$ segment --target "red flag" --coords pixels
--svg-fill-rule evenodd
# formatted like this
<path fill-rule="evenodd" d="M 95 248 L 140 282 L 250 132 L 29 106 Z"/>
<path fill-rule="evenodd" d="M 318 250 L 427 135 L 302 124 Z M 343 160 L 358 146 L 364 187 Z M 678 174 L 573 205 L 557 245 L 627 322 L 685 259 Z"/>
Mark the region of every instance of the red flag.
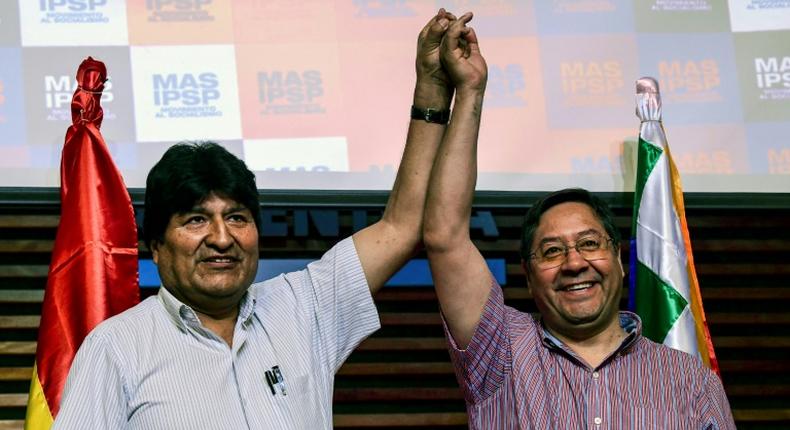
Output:
<path fill-rule="evenodd" d="M 101 321 L 134 305 L 139 302 L 136 222 L 130 198 L 121 176 L 113 162 L 99 129 L 103 116 L 100 100 L 106 78 L 105 64 L 88 57 L 79 67 L 77 74 L 78 87 L 74 94 L 71 106 L 73 123 L 67 131 L 61 162 L 61 216 L 52 255 L 43 304 L 36 358 L 25 427 L 29 429 L 48 429 L 58 412 L 62 390 L 73 359 L 85 336 Z"/>

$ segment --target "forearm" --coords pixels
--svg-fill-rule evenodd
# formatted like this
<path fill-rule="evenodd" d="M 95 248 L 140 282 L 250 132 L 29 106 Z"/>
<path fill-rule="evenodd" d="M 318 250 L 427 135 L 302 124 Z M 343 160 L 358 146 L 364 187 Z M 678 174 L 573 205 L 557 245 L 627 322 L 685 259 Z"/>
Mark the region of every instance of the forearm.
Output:
<path fill-rule="evenodd" d="M 481 54 L 474 30 L 466 25 L 472 18 L 472 13 L 466 13 L 450 25 L 441 43 L 441 57 L 442 63 L 456 88 L 456 98 L 450 123 L 443 139 L 431 176 L 427 200 L 423 236 L 437 294 L 448 327 L 459 348 L 463 349 L 472 337 L 490 290 L 491 274 L 482 256 L 471 241 L 469 233 L 469 221 L 477 174 L 477 145 L 484 93 L 487 80 L 487 66 Z"/>
<path fill-rule="evenodd" d="M 431 123 L 418 119 L 410 119 L 406 143 L 398 172 L 383 215 L 382 220 L 408 237 L 417 245 L 421 235 L 422 223 L 428 184 L 432 167 L 447 126 L 442 124 Z M 427 78 L 423 80 L 418 79 L 414 92 L 413 105 L 422 108 L 431 108 L 441 110 L 449 110 L 452 96 L 452 90 Z"/>
<path fill-rule="evenodd" d="M 441 149 L 434 166 L 427 198 L 424 233 L 427 247 L 437 250 L 454 246 L 453 242 L 469 240 L 469 221 L 477 175 L 477 144 L 483 100 L 483 91 L 461 93 L 457 95 L 452 118 L 445 135 Z"/>
<path fill-rule="evenodd" d="M 374 293 L 407 261 L 411 258 L 421 242 L 422 225 L 428 184 L 431 170 L 438 149 L 446 129 L 446 125 L 411 119 L 406 144 L 397 175 L 381 220 L 354 235 L 354 242 L 361 259 L 370 290 Z M 424 108 L 446 109 L 450 104 L 452 90 L 418 80 L 414 94 L 413 105 Z"/>
<path fill-rule="evenodd" d="M 357 233 L 353 237 L 370 289 L 374 293 L 413 255 L 421 239 L 422 227 L 426 195 L 432 167 L 446 128 L 444 124 L 433 123 L 422 119 L 410 119 L 405 148 L 394 184 L 381 220 Z M 440 55 L 441 42 L 451 20 L 456 18 L 441 8 L 437 13 L 422 29 L 418 38 L 415 66 L 417 77 L 413 99 L 413 105 L 418 108 L 443 110 L 450 109 L 453 87 L 441 64 Z M 404 115 L 409 111 L 404 108 Z"/>
<path fill-rule="evenodd" d="M 424 241 L 430 263 L 437 295 L 447 325 L 458 347 L 462 349 L 468 344 L 477 325 L 490 289 L 491 275 L 483 258 L 472 242 L 469 233 L 469 221 L 475 186 L 477 169 L 476 152 L 482 105 L 483 93 L 481 92 L 457 94 L 452 118 L 441 147 L 432 173 L 426 205 L 424 232 Z"/>

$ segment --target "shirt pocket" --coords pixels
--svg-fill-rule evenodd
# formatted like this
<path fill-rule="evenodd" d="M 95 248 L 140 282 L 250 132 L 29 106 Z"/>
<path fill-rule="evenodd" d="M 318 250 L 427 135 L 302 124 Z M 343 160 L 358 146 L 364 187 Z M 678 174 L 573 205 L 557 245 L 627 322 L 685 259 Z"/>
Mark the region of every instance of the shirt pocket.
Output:
<path fill-rule="evenodd" d="M 286 376 L 287 386 L 287 396 L 282 397 L 292 419 L 295 424 L 294 428 L 301 429 L 319 429 L 320 424 L 332 423 L 328 419 L 330 415 L 327 415 L 326 406 L 331 404 L 331 399 L 321 403 L 321 399 L 323 395 L 315 377 L 309 373 Z"/>
<path fill-rule="evenodd" d="M 686 429 L 690 428 L 691 424 L 688 420 L 688 410 L 677 410 L 679 406 L 671 405 L 662 405 L 664 406 L 646 404 L 643 402 L 628 402 L 623 404 L 622 413 L 622 428 L 647 429 Z"/>
<path fill-rule="evenodd" d="M 315 387 L 311 387 L 311 379 L 309 374 L 306 373 L 301 375 L 291 376 L 286 380 L 287 397 L 294 399 L 302 399 L 309 398 L 310 392 L 315 390 Z"/>
<path fill-rule="evenodd" d="M 684 390 L 662 384 L 659 380 L 654 384 L 644 384 L 620 387 L 613 394 L 612 399 L 617 401 L 617 405 L 612 405 L 613 415 L 616 422 L 619 414 L 621 428 L 648 429 L 687 429 L 692 427 L 690 409 L 690 400 Z"/>

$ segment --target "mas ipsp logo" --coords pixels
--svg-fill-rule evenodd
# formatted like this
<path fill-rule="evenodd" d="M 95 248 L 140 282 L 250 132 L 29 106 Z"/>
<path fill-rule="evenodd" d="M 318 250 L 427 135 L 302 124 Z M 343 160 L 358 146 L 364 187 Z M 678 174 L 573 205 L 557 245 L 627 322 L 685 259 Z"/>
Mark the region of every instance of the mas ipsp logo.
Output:
<path fill-rule="evenodd" d="M 563 93 L 572 100 L 571 104 L 578 105 L 594 104 L 605 100 L 600 97 L 614 96 L 622 89 L 624 84 L 622 67 L 619 61 L 578 61 L 574 62 L 561 62 L 560 71 Z M 591 100 L 587 97 L 596 97 Z"/>
<path fill-rule="evenodd" d="M 408 5 L 406 0 L 354 0 L 353 3 L 357 11 L 357 16 L 371 18 L 394 17 L 409 17 L 416 16 L 416 11 Z"/>
<path fill-rule="evenodd" d="M 71 101 L 74 93 L 78 86 L 75 79 L 67 75 L 44 75 L 44 94 L 46 110 L 46 119 L 49 121 L 71 121 Z M 112 82 L 107 80 L 101 98 L 102 104 L 109 103 L 115 99 L 112 90 Z M 116 115 L 109 112 L 105 109 L 104 119 L 114 119 Z"/>
<path fill-rule="evenodd" d="M 153 74 L 153 95 L 154 105 L 158 108 L 155 114 L 156 118 L 208 117 L 221 116 L 222 112 L 217 107 L 216 102 L 220 99 L 219 82 L 218 76 L 214 73 L 208 72 L 196 74 L 187 73 L 183 74 Z"/>
<path fill-rule="evenodd" d="M 42 14 L 40 20 L 41 23 L 51 24 L 70 23 L 109 23 L 109 17 L 102 11 L 107 4 L 107 0 L 39 0 L 39 9 Z"/>
<path fill-rule="evenodd" d="M 685 61 L 679 60 L 672 60 L 660 61 L 658 66 L 662 92 L 669 97 L 675 97 L 678 101 L 699 102 L 714 102 L 723 100 L 722 96 L 717 90 L 721 85 L 721 78 L 718 62 L 712 59 L 704 59 L 697 61 L 689 60 Z"/>
<path fill-rule="evenodd" d="M 131 70 L 134 90 L 136 138 L 138 142 L 161 142 L 197 139 L 230 140 L 240 138 L 240 119 L 233 45 L 189 45 L 185 46 L 132 46 L 130 50 Z M 178 59 L 178 68 L 167 66 L 173 58 Z"/>
<path fill-rule="evenodd" d="M 760 90 L 760 99 L 767 100 L 781 100 L 790 99 L 790 56 L 780 57 L 775 56 L 773 57 L 758 57 L 754 59 L 755 72 L 757 85 Z"/>
<path fill-rule="evenodd" d="M 521 107 L 526 106 L 525 94 L 523 94 L 526 88 L 523 67 L 519 64 L 508 64 L 503 66 L 493 65 L 489 68 L 489 78 L 488 89 L 489 99 L 486 104 L 496 107 Z"/>
<path fill-rule="evenodd" d="M 153 22 L 179 22 L 202 21 L 213 21 L 215 18 L 204 8 L 212 4 L 214 0 L 146 0 L 146 8 L 148 12 L 148 21 Z"/>
<path fill-rule="evenodd" d="M 324 113 L 325 109 L 320 102 L 320 98 L 324 95 L 323 83 L 320 71 L 316 70 L 292 71 L 267 71 L 258 73 L 259 101 L 264 107 L 261 113 L 265 115 L 292 114 L 309 114 Z"/>

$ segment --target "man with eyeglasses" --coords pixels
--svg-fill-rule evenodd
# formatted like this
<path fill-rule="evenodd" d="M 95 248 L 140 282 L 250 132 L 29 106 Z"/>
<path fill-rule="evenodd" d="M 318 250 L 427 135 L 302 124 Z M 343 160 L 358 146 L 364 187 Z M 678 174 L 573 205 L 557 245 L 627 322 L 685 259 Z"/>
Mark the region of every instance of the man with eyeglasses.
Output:
<path fill-rule="evenodd" d="M 719 378 L 695 357 L 648 340 L 641 335 L 641 322 L 636 314 L 618 311 L 624 273 L 620 257 L 620 238 L 606 203 L 583 189 L 566 189 L 546 195 L 528 211 L 523 225 L 521 255 L 528 286 L 540 313 L 539 319 L 505 305 L 503 293 L 469 236 L 469 223 L 476 176 L 476 148 L 486 71 L 473 30 L 463 32 L 474 49 L 456 56 L 449 55 L 454 27 L 464 25 L 457 21 L 448 32 L 443 43 L 443 63 L 452 79 L 483 83 L 468 93 L 476 94 L 474 115 L 451 119 L 453 139 L 443 139 L 431 174 L 422 235 L 433 275 L 453 364 L 467 404 L 470 429 L 715 429 L 735 429 L 728 401 Z M 455 81 L 458 96 L 468 89 L 463 82 Z"/>
<path fill-rule="evenodd" d="M 615 429 L 668 428 L 699 429 L 735 429 L 734 422 L 720 379 L 696 358 L 641 337 L 641 322 L 636 314 L 618 311 L 624 273 L 620 257 L 620 237 L 606 203 L 583 189 L 567 189 L 549 194 L 528 210 L 523 224 L 521 254 L 528 288 L 540 313 L 539 319 L 505 305 L 503 294 L 468 235 L 473 180 L 461 182 L 465 170 L 439 171 L 434 167 L 426 210 L 424 238 L 440 304 L 451 356 L 466 401 L 471 429 L 565 428 Z M 473 141 L 466 147 L 440 148 L 440 158 L 449 152 L 464 153 L 472 160 Z M 457 205 L 444 196 L 464 193 Z M 440 177 L 457 176 L 456 181 L 436 181 Z"/>

